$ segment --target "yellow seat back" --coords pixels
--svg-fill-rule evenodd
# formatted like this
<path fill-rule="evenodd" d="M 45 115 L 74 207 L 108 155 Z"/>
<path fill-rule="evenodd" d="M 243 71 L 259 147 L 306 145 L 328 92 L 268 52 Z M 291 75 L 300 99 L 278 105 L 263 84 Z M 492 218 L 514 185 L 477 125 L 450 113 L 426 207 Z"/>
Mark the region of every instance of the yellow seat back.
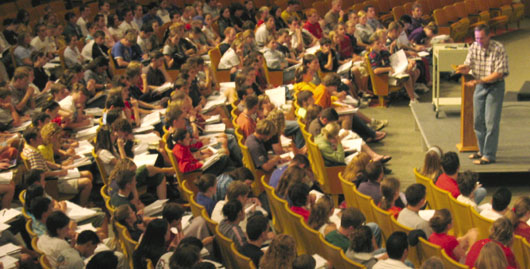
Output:
<path fill-rule="evenodd" d="M 356 189 L 354 189 L 354 191 L 359 207 L 358 207 L 365 216 L 366 220 L 366 222 L 372 222 L 376 221 L 376 220 L 373 213 L 371 204 L 373 200 L 370 196 L 363 194 Z"/>
<path fill-rule="evenodd" d="M 373 200 L 371 200 L 371 203 L 372 211 L 374 215 L 375 221 L 379 226 L 383 234 L 383 238 L 387 239 L 392 233 L 393 232 L 392 225 L 392 217 L 391 213 L 387 211 L 382 209 L 376 205 L 375 204 Z"/>
<path fill-rule="evenodd" d="M 418 246 L 413 247 L 409 245 L 409 251 L 408 258 L 417 268 L 421 264 L 420 259 L 421 255 L 420 257 Z M 391 221 L 392 229 L 395 233 L 395 231 L 400 231 L 405 233 L 408 235 L 413 229 L 404 225 L 403 225 L 397 221 L 394 217 L 391 217 Z"/>
<path fill-rule="evenodd" d="M 134 268 L 133 255 L 136 248 L 138 244 L 138 242 L 132 239 L 129 233 L 126 229 L 122 231 L 122 235 L 121 239 L 125 248 L 126 256 L 128 260 L 130 268 Z"/>
<path fill-rule="evenodd" d="M 271 211 L 272 219 L 272 224 L 276 233 L 280 233 L 283 232 L 283 225 L 280 221 L 279 216 L 279 209 L 281 208 L 282 204 L 280 200 L 279 200 L 274 192 L 274 188 L 269 185 L 265 182 L 265 176 L 262 176 L 260 180 L 262 181 L 262 186 L 263 184 L 269 203 L 269 207 Z"/>
<path fill-rule="evenodd" d="M 359 207 L 354 190 L 355 188 L 356 190 L 355 184 L 345 179 L 344 178 L 342 173 L 338 173 L 340 174 L 338 176 L 341 183 L 343 192 L 347 207 L 350 207 L 359 208 Z"/>
<path fill-rule="evenodd" d="M 470 229 L 474 227 L 472 222 L 471 211 L 472 207 L 469 205 L 460 202 L 455 199 L 450 195 L 449 200 L 451 207 L 451 212 L 453 216 L 453 226 L 455 233 L 457 237 L 465 235 L 468 231 Z"/>
<path fill-rule="evenodd" d="M 218 67 L 221 58 L 221 54 L 219 48 L 215 47 L 208 51 L 208 53 L 210 60 L 210 66 L 213 72 L 214 77 L 217 82 L 217 83 L 224 82 L 229 82 L 230 80 L 230 71 L 228 70 L 219 70 Z"/>
<path fill-rule="evenodd" d="M 111 184 L 110 183 L 108 177 L 108 175 L 106 171 L 103 163 L 96 152 L 95 149 L 93 149 L 92 154 L 97 166 L 104 184 L 107 185 Z"/>
<path fill-rule="evenodd" d="M 235 243 L 232 243 L 231 245 L 231 249 L 232 255 L 234 259 L 237 268 L 247 268 L 252 269 L 256 268 L 256 267 L 250 258 L 243 255 L 237 250 Z"/>
<path fill-rule="evenodd" d="M 432 187 L 434 201 L 438 208 L 436 209 L 446 209 L 451 210 L 451 207 L 449 199 L 451 195 L 451 193 L 438 187 L 431 180 L 431 189 Z"/>
<path fill-rule="evenodd" d="M 205 209 L 204 208 L 201 212 L 201 215 L 202 217 L 206 222 L 207 227 L 211 234 L 215 234 L 215 230 L 218 224 L 218 223 L 212 220 Z"/>
<path fill-rule="evenodd" d="M 237 263 L 234 256 L 232 253 L 231 245 L 234 244 L 232 240 L 225 236 L 219 231 L 219 227 L 217 226 L 215 230 L 215 236 L 217 243 L 218 243 L 224 265 L 229 269 L 234 269 L 238 268 Z"/>
<path fill-rule="evenodd" d="M 418 247 L 419 256 L 420 256 L 423 262 L 429 258 L 434 256 L 437 257 L 441 258 L 441 251 L 442 251 L 441 247 L 435 244 L 434 244 L 423 238 L 419 238 Z"/>
<path fill-rule="evenodd" d="M 466 265 L 454 260 L 442 249 L 441 252 L 441 258 L 445 268 L 450 269 L 469 269 L 469 266 Z"/>
<path fill-rule="evenodd" d="M 297 251 L 299 255 L 301 254 L 308 253 L 307 247 L 304 243 L 302 238 L 303 234 L 301 233 L 302 227 L 299 222 L 304 222 L 304 218 L 300 215 L 295 213 L 288 207 L 287 203 L 285 203 L 282 209 L 280 209 L 284 211 L 283 214 L 285 217 L 285 227 L 287 227 L 285 233 L 291 235 L 295 239 Z"/>
<path fill-rule="evenodd" d="M 528 264 L 525 264 L 525 250 L 524 239 L 522 236 L 514 234 L 513 242 L 511 248 L 516 259 L 518 264 L 523 268 L 528 268 Z"/>

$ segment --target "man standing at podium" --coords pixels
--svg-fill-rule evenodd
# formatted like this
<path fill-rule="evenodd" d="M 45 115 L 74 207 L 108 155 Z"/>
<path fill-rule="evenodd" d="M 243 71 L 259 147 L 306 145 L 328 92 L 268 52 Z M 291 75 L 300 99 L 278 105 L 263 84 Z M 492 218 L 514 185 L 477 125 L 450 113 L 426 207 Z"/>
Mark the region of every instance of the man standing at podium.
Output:
<path fill-rule="evenodd" d="M 494 40 L 490 40 L 489 33 L 489 27 L 484 24 L 474 27 L 475 42 L 469 48 L 467 57 L 463 65 L 459 65 L 457 69 L 457 73 L 468 74 L 470 71 L 474 78 L 466 83 L 466 87 L 476 87 L 473 98 L 474 106 L 474 128 L 477 138 L 479 148 L 479 152 L 473 154 L 469 156 L 472 159 L 477 159 L 473 163 L 479 165 L 487 164 L 495 162 L 498 144 L 500 123 L 503 99 L 505 91 L 505 83 L 504 78 L 509 74 L 507 55 L 502 44 Z"/>

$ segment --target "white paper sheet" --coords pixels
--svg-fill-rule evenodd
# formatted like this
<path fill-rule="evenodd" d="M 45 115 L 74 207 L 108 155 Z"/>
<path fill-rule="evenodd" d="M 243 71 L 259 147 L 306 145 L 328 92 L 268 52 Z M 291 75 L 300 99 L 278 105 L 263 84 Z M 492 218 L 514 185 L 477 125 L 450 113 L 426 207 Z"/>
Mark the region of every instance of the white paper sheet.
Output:
<path fill-rule="evenodd" d="M 95 136 L 99 127 L 99 125 L 94 125 L 94 126 L 84 129 L 77 131 L 76 136 L 77 139 L 86 138 L 93 136 Z"/>
<path fill-rule="evenodd" d="M 67 206 L 66 212 L 65 212 L 68 217 L 76 222 L 80 222 L 87 219 L 97 215 L 97 212 L 91 209 L 85 208 L 78 205 L 74 203 L 69 201 L 65 201 L 66 203 L 66 208 Z"/>
<path fill-rule="evenodd" d="M 156 111 L 154 112 L 153 112 L 144 116 L 141 121 L 141 125 L 142 127 L 147 126 L 152 126 L 161 122 L 160 113 Z"/>
<path fill-rule="evenodd" d="M 390 56 L 390 63 L 393 69 L 393 76 L 399 74 L 404 74 L 406 70 L 408 65 L 408 61 L 405 53 L 403 50 L 399 50 Z"/>
<path fill-rule="evenodd" d="M 205 121 L 206 124 L 212 124 L 221 122 L 221 119 L 220 115 L 214 115 L 212 116 L 211 116 L 207 119 Z"/>
<path fill-rule="evenodd" d="M 18 259 L 15 258 L 11 256 L 7 255 L 0 258 L 0 262 L 3 264 L 3 268 L 6 269 L 16 268 L 17 266 Z"/>
<path fill-rule="evenodd" d="M 226 125 L 223 123 L 220 123 L 216 124 L 212 124 L 206 125 L 204 129 L 204 133 L 217 133 L 224 132 L 226 128 Z"/>
<path fill-rule="evenodd" d="M 21 212 L 15 209 L 11 208 L 12 209 L 4 209 L 0 210 L 0 223 L 8 223 L 16 217 L 22 214 L 21 213 Z"/>
<path fill-rule="evenodd" d="M 94 146 L 87 140 L 80 140 L 79 142 L 79 146 L 75 148 L 75 151 L 76 155 L 80 155 L 91 154 L 92 150 L 93 152 Z"/>
<path fill-rule="evenodd" d="M 9 184 L 11 181 L 13 177 L 13 173 L 12 171 L 8 171 L 6 172 L 0 173 L 0 184 Z"/>
<path fill-rule="evenodd" d="M 433 216 L 435 212 L 435 210 L 420 210 L 419 212 L 419 216 L 426 221 L 429 221 Z"/>
<path fill-rule="evenodd" d="M 147 216 L 153 216 L 162 212 L 164 206 L 168 199 L 165 199 L 161 200 L 157 200 L 154 202 L 144 207 L 144 215 Z"/>
<path fill-rule="evenodd" d="M 285 86 L 281 86 L 271 89 L 265 91 L 265 93 L 269 98 L 272 104 L 277 107 L 280 107 L 286 103 Z"/>
<path fill-rule="evenodd" d="M 145 154 L 136 155 L 133 160 L 134 163 L 139 167 L 143 165 L 154 165 L 158 156 L 157 154 L 153 154 L 143 153 Z"/>
<path fill-rule="evenodd" d="M 71 179 L 80 178 L 80 173 L 78 169 L 76 168 L 72 168 L 74 169 L 69 169 L 66 176 L 60 177 L 60 179 Z"/>
<path fill-rule="evenodd" d="M 146 134 L 138 134 L 134 135 L 134 139 L 138 141 L 139 143 L 144 144 L 149 144 L 160 143 L 158 142 L 162 139 L 154 133 L 148 133 Z"/>
<path fill-rule="evenodd" d="M 174 84 L 170 82 L 167 82 L 162 85 L 154 89 L 154 92 L 160 93 L 161 94 L 173 88 Z"/>
<path fill-rule="evenodd" d="M 317 254 L 313 254 L 312 256 L 315 260 L 316 262 L 315 269 L 323 269 L 327 268 L 326 263 L 327 265 L 327 260 L 325 259 L 321 256 Z"/>

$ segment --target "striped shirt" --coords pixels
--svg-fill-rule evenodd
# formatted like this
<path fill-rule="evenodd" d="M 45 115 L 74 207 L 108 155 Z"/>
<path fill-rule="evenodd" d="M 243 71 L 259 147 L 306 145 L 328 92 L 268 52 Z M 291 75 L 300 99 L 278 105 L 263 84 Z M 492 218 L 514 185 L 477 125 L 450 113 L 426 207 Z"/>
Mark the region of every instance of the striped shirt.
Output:
<path fill-rule="evenodd" d="M 503 74 L 506 76 L 509 74 L 508 65 L 508 60 L 506 52 L 502 44 L 494 40 L 490 40 L 488 48 L 484 48 L 475 42 L 469 47 L 469 51 L 464 64 L 470 66 L 472 74 L 474 75 L 475 79 L 482 79 L 487 76 L 495 72 Z"/>
<path fill-rule="evenodd" d="M 45 171 L 49 171 L 47 164 L 47 163 L 40 151 L 33 147 L 27 144 L 26 143 L 23 149 L 23 154 L 30 164 L 30 168 L 33 169 L 37 169 Z"/>

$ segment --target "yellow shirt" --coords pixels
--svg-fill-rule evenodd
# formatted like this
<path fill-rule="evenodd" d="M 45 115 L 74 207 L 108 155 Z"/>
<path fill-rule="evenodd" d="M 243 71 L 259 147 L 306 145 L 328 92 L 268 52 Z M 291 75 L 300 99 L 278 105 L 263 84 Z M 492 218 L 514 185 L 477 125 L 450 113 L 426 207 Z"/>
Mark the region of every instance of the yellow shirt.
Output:
<path fill-rule="evenodd" d="M 51 144 L 46 144 L 48 145 L 43 144 L 38 146 L 38 149 L 41 153 L 46 161 L 49 161 L 55 163 L 54 156 L 53 145 Z"/>
<path fill-rule="evenodd" d="M 301 82 L 294 84 L 294 91 L 297 92 L 303 91 L 306 90 L 313 92 L 317 87 L 318 86 L 311 82 Z"/>
<path fill-rule="evenodd" d="M 301 19 L 297 12 L 289 12 L 286 10 L 285 10 L 281 13 L 281 17 L 287 25 L 290 19 L 290 18 L 294 16 L 294 17 L 298 18 L 299 22 Z"/>

